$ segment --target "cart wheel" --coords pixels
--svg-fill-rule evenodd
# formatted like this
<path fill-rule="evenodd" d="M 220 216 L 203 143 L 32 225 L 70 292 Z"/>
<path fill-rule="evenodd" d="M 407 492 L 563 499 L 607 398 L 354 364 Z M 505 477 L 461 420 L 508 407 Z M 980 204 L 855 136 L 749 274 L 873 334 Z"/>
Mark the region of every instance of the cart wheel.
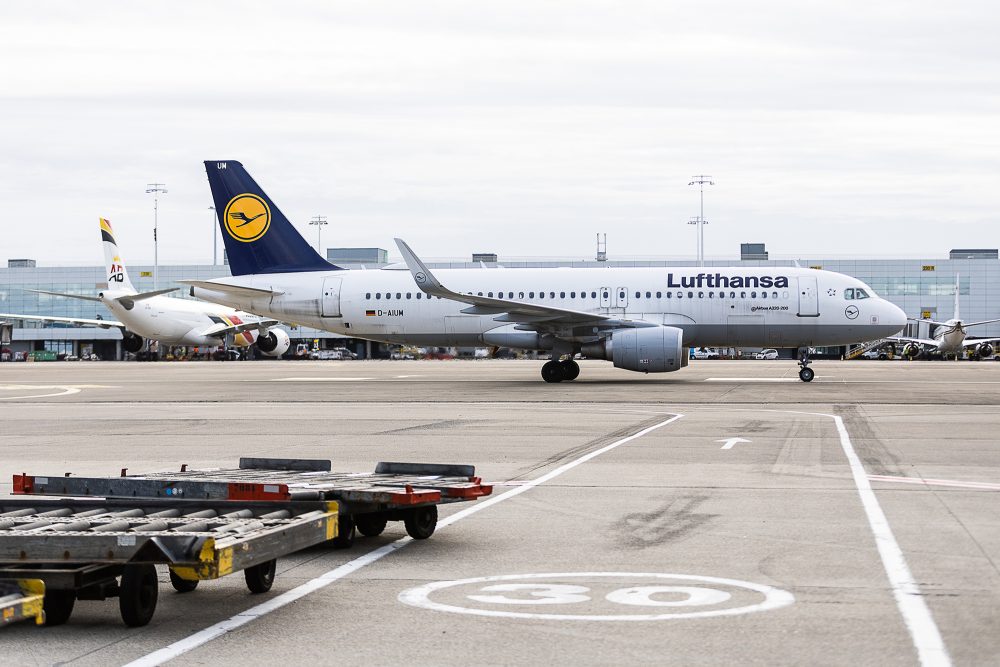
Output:
<path fill-rule="evenodd" d="M 48 590 L 44 592 L 43 605 L 44 617 L 46 626 L 54 626 L 61 625 L 67 622 L 70 617 L 74 607 L 76 595 L 74 590 Z"/>
<path fill-rule="evenodd" d="M 266 593 L 271 589 L 274 581 L 276 569 L 276 558 L 254 566 L 249 567 L 244 570 L 245 578 L 247 586 L 251 593 L 255 594 Z"/>
<path fill-rule="evenodd" d="M 126 625 L 133 627 L 141 627 L 149 623 L 155 611 L 158 597 L 158 581 L 155 566 L 151 564 L 135 564 L 125 566 L 119 589 L 119 607 L 122 618 Z"/>
<path fill-rule="evenodd" d="M 430 506 L 419 507 L 412 510 L 406 515 L 404 522 L 407 533 L 414 539 L 427 539 L 434 533 L 436 526 L 438 513 L 436 505 L 428 505 Z"/>
<path fill-rule="evenodd" d="M 197 580 L 188 580 L 184 579 L 178 575 L 171 569 L 169 575 L 171 584 L 176 591 L 180 593 L 185 593 L 194 591 L 200 582 Z"/>
<path fill-rule="evenodd" d="M 338 519 L 338 536 L 329 541 L 335 549 L 346 549 L 352 546 L 355 534 L 355 521 L 352 515 L 341 514 Z"/>
<path fill-rule="evenodd" d="M 365 514 L 355 515 L 355 520 L 357 529 L 363 536 L 370 537 L 375 537 L 381 534 L 386 527 L 388 521 L 384 513 L 369 513 Z"/>

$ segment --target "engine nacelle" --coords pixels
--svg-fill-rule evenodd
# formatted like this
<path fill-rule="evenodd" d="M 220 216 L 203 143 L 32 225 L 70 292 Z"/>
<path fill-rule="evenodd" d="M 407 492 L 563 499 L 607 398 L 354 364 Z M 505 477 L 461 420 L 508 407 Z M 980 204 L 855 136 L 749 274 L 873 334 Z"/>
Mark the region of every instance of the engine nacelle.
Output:
<path fill-rule="evenodd" d="M 265 334 L 260 336 L 256 343 L 258 350 L 265 355 L 272 357 L 280 357 L 290 348 L 290 338 L 285 330 L 278 328 L 272 328 Z"/>
<path fill-rule="evenodd" d="M 673 372 L 688 365 L 688 356 L 683 345 L 683 331 L 677 327 L 659 326 L 617 330 L 610 337 L 599 342 L 583 345 L 581 349 L 582 354 L 591 358 L 601 358 L 611 360 L 615 367 L 638 372 Z"/>
<path fill-rule="evenodd" d="M 144 339 L 138 335 L 128 331 L 123 331 L 123 346 L 126 351 L 134 354 L 140 351 L 144 345 Z"/>
<path fill-rule="evenodd" d="M 907 343 L 903 348 L 903 355 L 909 358 L 915 358 L 920 355 L 921 351 L 921 347 L 914 343 Z"/>
<path fill-rule="evenodd" d="M 993 356 L 995 350 L 992 344 L 988 343 L 982 343 L 977 346 L 975 351 L 978 358 L 988 358 Z"/>

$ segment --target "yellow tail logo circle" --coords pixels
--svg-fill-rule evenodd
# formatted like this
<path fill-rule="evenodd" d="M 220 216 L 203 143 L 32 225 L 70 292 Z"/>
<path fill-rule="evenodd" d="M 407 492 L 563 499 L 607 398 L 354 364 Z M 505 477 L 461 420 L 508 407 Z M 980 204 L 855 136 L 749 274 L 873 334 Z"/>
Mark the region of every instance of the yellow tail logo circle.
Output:
<path fill-rule="evenodd" d="M 260 197 L 253 194 L 245 193 L 233 197 L 227 205 L 224 214 L 224 224 L 228 234 L 240 242 L 250 242 L 258 240 L 267 232 L 271 221 L 271 212 L 265 201 Z"/>

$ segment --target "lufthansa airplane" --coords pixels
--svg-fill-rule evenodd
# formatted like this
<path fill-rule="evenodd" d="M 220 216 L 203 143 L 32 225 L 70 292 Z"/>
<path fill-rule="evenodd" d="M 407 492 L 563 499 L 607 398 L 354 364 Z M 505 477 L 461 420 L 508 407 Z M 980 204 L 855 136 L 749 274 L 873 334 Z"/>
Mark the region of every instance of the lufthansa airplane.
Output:
<path fill-rule="evenodd" d="M 953 354 L 956 358 L 963 355 L 967 348 L 972 348 L 978 358 L 988 358 L 994 354 L 995 346 L 1000 338 L 989 338 L 967 339 L 967 328 L 1000 321 L 1000 318 L 974 322 L 965 322 L 960 318 L 959 301 L 959 277 L 956 273 L 953 317 L 944 322 L 927 319 L 910 319 L 915 322 L 925 322 L 934 327 L 931 338 L 895 337 L 888 338 L 893 343 L 903 343 L 903 355 L 914 359 L 924 353 L 946 357 Z"/>
<path fill-rule="evenodd" d="M 49 316 L 24 315 L 0 313 L 0 317 L 23 320 L 70 323 L 107 328 L 119 328 L 122 332 L 124 349 L 135 354 L 142 349 L 146 339 L 156 340 L 163 344 L 213 347 L 223 344 L 230 335 L 235 346 L 245 347 L 256 343 L 261 352 L 269 356 L 281 356 L 290 346 L 288 334 L 276 326 L 280 321 L 238 311 L 221 305 L 163 296 L 177 288 L 138 293 L 131 282 L 122 260 L 109 221 L 101 218 L 100 227 L 105 256 L 108 288 L 94 296 L 34 290 L 29 291 L 103 303 L 120 321 Z"/>
<path fill-rule="evenodd" d="M 206 169 L 228 254 L 232 277 L 207 281 L 187 280 L 193 296 L 359 338 L 428 346 L 489 346 L 548 351 L 552 358 L 540 369 L 545 382 L 573 381 L 581 371 L 573 355 L 610 360 L 616 367 L 645 373 L 675 371 L 687 365 L 687 347 L 718 346 L 794 348 L 800 349 L 800 378 L 807 383 L 815 377 L 807 356 L 810 346 L 840 345 L 881 338 L 900 331 L 906 321 L 905 314 L 862 282 L 846 275 L 820 270 L 768 267 L 650 268 L 429 269 L 403 241 L 396 239 L 406 264 L 378 270 L 347 271 L 327 262 L 306 242 L 238 161 L 206 161 Z"/>

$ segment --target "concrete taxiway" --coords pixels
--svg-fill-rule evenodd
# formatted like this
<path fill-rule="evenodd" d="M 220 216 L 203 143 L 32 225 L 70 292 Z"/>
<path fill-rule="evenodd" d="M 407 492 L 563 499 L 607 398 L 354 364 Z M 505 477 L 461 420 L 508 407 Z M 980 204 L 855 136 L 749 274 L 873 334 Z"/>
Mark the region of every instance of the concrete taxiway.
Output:
<path fill-rule="evenodd" d="M 1000 658 L 1000 365 L 988 362 L 815 362 L 816 381 L 800 383 L 793 362 L 703 361 L 673 375 L 645 376 L 619 371 L 602 362 L 584 362 L 580 380 L 551 386 L 540 381 L 537 362 L 328 362 L 4 364 L 0 368 L 0 418 L 3 424 L 0 493 L 9 493 L 12 473 L 115 475 L 123 466 L 134 472 L 232 464 L 242 455 L 331 459 L 336 470 L 368 471 L 380 460 L 471 463 L 497 487 L 489 500 L 444 509 L 438 532 L 427 541 L 410 541 L 397 523 L 378 538 L 359 538 L 351 550 L 311 549 L 280 560 L 275 585 L 268 595 L 250 596 L 239 576 L 204 583 L 194 594 L 175 594 L 162 571 L 159 607 L 150 626 L 132 630 L 121 625 L 115 602 L 79 602 L 68 625 L 48 629 L 19 624 L 0 630 L 3 655 L 16 664 L 306 663 L 413 664 L 631 664 L 989 664 Z"/>

